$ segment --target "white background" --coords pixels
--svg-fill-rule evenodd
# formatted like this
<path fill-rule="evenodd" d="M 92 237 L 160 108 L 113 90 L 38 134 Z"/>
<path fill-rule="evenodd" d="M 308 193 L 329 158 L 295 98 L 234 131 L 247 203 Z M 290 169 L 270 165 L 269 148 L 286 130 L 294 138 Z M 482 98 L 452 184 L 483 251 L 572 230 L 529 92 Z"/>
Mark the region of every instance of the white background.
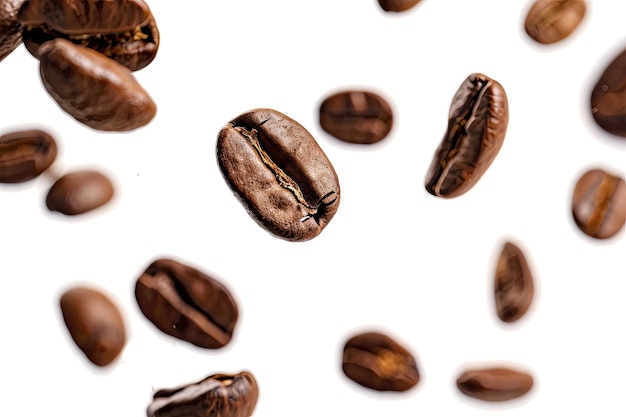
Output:
<path fill-rule="evenodd" d="M 38 63 L 22 46 L 0 64 L 2 89 L 0 134 L 34 125 L 52 132 L 59 144 L 59 156 L 50 173 L 23 185 L 0 185 L 0 261 L 2 333 L 0 396 L 6 414 L 84 416 L 143 416 L 155 389 L 191 383 L 217 372 L 253 371 L 261 389 L 255 416 L 518 416 L 541 415 L 623 415 L 626 365 L 624 294 L 626 234 L 602 242 L 586 237 L 575 226 L 569 213 L 573 186 L 581 172 L 597 165 L 624 176 L 626 139 L 613 137 L 596 127 L 589 112 L 589 94 L 603 68 L 626 46 L 626 1 L 594 1 L 581 25 L 571 37 L 556 46 L 534 45 L 522 29 L 530 1 L 474 0 L 427 0 L 403 14 L 384 13 L 375 0 L 294 0 L 184 1 L 151 0 L 150 5 L 163 38 L 153 64 L 134 75 L 159 105 L 152 124 L 129 134 L 100 133 L 84 127 L 62 112 L 41 86 Z M 317 139 L 338 172 L 342 193 L 340 210 L 320 236 L 306 243 L 286 243 L 268 234 L 251 219 L 226 186 L 215 161 L 216 134 L 229 120 L 255 107 L 275 108 L 302 123 Z M 151 261 L 161 256 L 173 257 L 219 277 L 237 298 L 241 314 L 233 341 L 222 350 L 204 350 L 162 334 L 140 314 L 133 295 L 135 280 Z M 503 84 L 509 99 L 510 121 L 504 145 L 494 163 L 474 188 L 459 198 L 444 201 L 425 192 L 424 181 L 432 156 L 445 131 L 450 102 L 459 85 L 472 72 L 482 72 Z M 102 288 L 124 312 L 129 342 L 118 360 L 106 369 L 95 368 L 74 345 L 62 321 L 58 304 L 61 292 L 78 283 Z M 345 377 L 340 370 L 342 345 L 352 334 L 369 329 L 383 330 L 415 354 L 423 379 L 407 393 L 380 393 L 362 388 Z M 393 131 L 382 144 L 366 147 L 344 145 L 320 130 L 317 109 L 324 96 L 347 87 L 369 88 L 390 100 L 396 116 Z M 496 320 L 491 292 L 496 256 L 507 238 L 517 242 L 525 251 L 536 277 L 537 294 L 530 313 L 516 325 L 506 326 Z M 101 168 L 115 180 L 117 196 L 107 207 L 73 219 L 46 211 L 44 200 L 55 175 L 83 167 Z M 517 366 L 532 373 L 537 385 L 528 397 L 503 404 L 482 403 L 459 395 L 453 382 L 465 366 L 488 363 Z"/>

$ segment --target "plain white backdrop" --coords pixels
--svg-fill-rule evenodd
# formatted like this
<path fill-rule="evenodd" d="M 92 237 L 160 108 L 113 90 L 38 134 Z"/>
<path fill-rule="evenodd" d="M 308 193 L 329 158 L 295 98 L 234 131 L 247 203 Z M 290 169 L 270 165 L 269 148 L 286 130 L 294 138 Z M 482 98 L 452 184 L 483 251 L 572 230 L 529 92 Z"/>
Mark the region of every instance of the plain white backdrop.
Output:
<path fill-rule="evenodd" d="M 584 22 L 570 38 L 553 47 L 534 44 L 522 29 L 530 1 L 472 0 L 426 0 L 407 13 L 385 14 L 375 0 L 260 0 L 176 2 L 153 0 L 149 3 L 163 38 L 155 61 L 134 75 L 156 101 L 159 113 L 149 126 L 128 134 L 100 133 L 84 127 L 62 112 L 41 86 L 37 61 L 22 46 L 0 64 L 2 89 L 0 133 L 35 126 L 48 130 L 58 139 L 59 157 L 49 173 L 27 184 L 0 186 L 0 277 L 3 283 L 0 399 L 12 415 L 143 416 L 155 390 L 197 381 L 213 373 L 251 370 L 261 387 L 255 416 L 483 416 L 490 413 L 506 416 L 562 414 L 623 416 L 626 363 L 624 292 L 626 288 L 625 233 L 600 243 L 578 232 L 569 213 L 575 179 L 588 168 L 600 166 L 623 176 L 626 165 L 626 139 L 612 137 L 595 126 L 589 110 L 590 91 L 605 66 L 626 46 L 625 2 L 591 1 Z M 215 141 L 220 128 L 239 114 L 257 107 L 275 108 L 302 123 L 318 141 L 339 174 L 342 196 L 339 212 L 320 236 L 306 243 L 289 243 L 273 237 L 256 225 L 228 189 L 215 162 Z M 222 280 L 238 298 L 241 316 L 232 342 L 222 350 L 204 350 L 161 333 L 140 314 L 133 295 L 134 282 L 151 260 L 165 255 L 196 266 Z M 510 120 L 505 142 L 494 163 L 474 188 L 459 198 L 444 201 L 426 193 L 423 182 L 435 150 L 445 132 L 450 102 L 460 83 L 475 71 L 500 81 L 509 96 Z M 127 324 L 128 344 L 117 361 L 105 370 L 94 367 L 74 345 L 61 319 L 58 303 L 61 292 L 77 283 L 99 287 L 119 305 Z M 407 393 L 381 393 L 364 389 L 346 378 L 340 370 L 342 344 L 356 332 L 381 329 L 404 344 L 417 358 L 423 380 Z M 317 111 L 320 101 L 331 92 L 351 87 L 372 89 L 390 100 L 396 120 L 388 139 L 378 145 L 366 147 L 344 145 L 320 130 Z M 507 238 L 524 248 L 536 278 L 537 295 L 528 316 L 509 327 L 496 321 L 491 291 L 496 255 Z M 44 204 L 46 193 L 56 175 L 83 167 L 96 167 L 112 175 L 118 194 L 109 206 L 74 219 L 48 212 Z M 526 398 L 503 404 L 486 404 L 458 394 L 453 382 L 465 366 L 489 363 L 509 364 L 532 372 L 537 385 Z"/>

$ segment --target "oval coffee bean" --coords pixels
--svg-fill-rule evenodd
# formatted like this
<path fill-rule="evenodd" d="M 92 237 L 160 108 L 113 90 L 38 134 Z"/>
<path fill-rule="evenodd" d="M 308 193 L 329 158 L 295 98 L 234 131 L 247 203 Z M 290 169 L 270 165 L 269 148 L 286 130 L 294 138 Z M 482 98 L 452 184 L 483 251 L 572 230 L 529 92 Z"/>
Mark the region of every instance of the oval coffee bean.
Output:
<path fill-rule="evenodd" d="M 532 39 L 541 44 L 552 44 L 560 41 L 568 37 L 579 25 L 585 16 L 586 10 L 586 4 L 584 0 L 536 0 L 528 12 L 526 17 L 524 26 L 527 33 Z"/>
<path fill-rule="evenodd" d="M 17 183 L 30 180 L 38 176 L 51 166 L 55 160 L 57 155 L 57 146 L 55 141 L 51 135 L 46 132 L 34 129 L 36 130 L 28 130 L 11 132 L 0 136 L 0 183 Z"/>
<path fill-rule="evenodd" d="M 257 109 L 238 116 L 220 131 L 217 143 L 217 160 L 224 178 L 233 192 L 254 220 L 269 233 L 289 241 L 306 241 L 319 235 L 338 210 L 340 198 L 339 181 L 332 165 L 313 137 L 303 126 L 280 112 L 269 109 Z"/>
<path fill-rule="evenodd" d="M 99 366 L 105 366 L 109 364 L 119 355 L 126 343 L 126 336 L 124 323 L 121 314 L 113 302 L 104 294 L 94 289 L 83 287 L 74 287 L 63 294 L 60 300 L 60 305 L 64 321 L 74 341 L 92 363 Z"/>
<path fill-rule="evenodd" d="M 469 76 L 463 83 L 454 97 L 450 108 L 448 129 L 433 158 L 426 180 L 426 190 L 431 194 L 439 197 L 450 198 L 459 196 L 470 190 L 482 176 L 494 160 L 503 143 L 508 123 L 508 103 L 506 94 L 502 86 L 496 81 L 484 75 L 476 73 Z"/>
<path fill-rule="evenodd" d="M 459 390 L 464 394 L 470 397 L 484 401 L 497 402 L 511 400 L 522 396 L 528 393 L 531 389 L 534 383 L 531 375 L 527 373 L 512 369 L 506 368 L 483 368 L 467 370 L 458 377 L 456 383 Z"/>
<path fill-rule="evenodd" d="M 378 0 L 381 7 L 384 11 L 391 12 L 402 12 L 410 9 L 416 5 L 421 0 Z"/>
<path fill-rule="evenodd" d="M 200 347 L 214 349 L 222 347 L 231 340 L 238 317 L 237 305 L 229 290 L 217 280 L 194 268 L 169 259 L 159 259 L 151 264 L 137 280 L 135 288 L 135 296 L 141 311 L 155 326 L 165 333 Z"/>
<path fill-rule="evenodd" d="M 60 37 L 42 45 L 40 49 L 40 73 L 45 88 L 63 110 L 80 122 L 93 129 L 104 131 L 129 131 L 137 129 L 149 123 L 156 115 L 156 105 L 137 81 L 129 69 L 94 50 L 70 42 Z"/>
<path fill-rule="evenodd" d="M 50 211 L 56 211 L 66 215 L 77 215 L 85 213 L 100 207 L 109 202 L 112 198 L 114 194 L 114 189 L 110 180 L 105 176 L 99 172 L 88 170 L 83 170 L 67 174 L 58 179 L 49 190 L 46 200 L 46 205 Z"/>
<path fill-rule="evenodd" d="M 347 377 L 365 387 L 379 391 L 405 391 L 415 386 L 419 381 L 420 377 L 415 359 L 410 352 L 387 335 L 375 332 L 370 332 L 357 335 L 348 340 L 345 345 L 343 352 L 342 369 Z"/>
<path fill-rule="evenodd" d="M 198 382 L 172 389 L 159 390 L 154 394 L 153 399 L 147 410 L 147 417 L 249 417 L 253 414 L 258 398 L 259 392 L 257 382 L 250 372 L 243 371 L 237 374 L 220 374 L 212 375 Z"/>
<path fill-rule="evenodd" d="M 608 65 L 595 85 L 592 91 L 590 100 L 592 116 L 598 125 L 607 132 L 620 137 L 626 137 L 626 48 Z"/>
<path fill-rule="evenodd" d="M 572 202 L 572 211 L 575 222 L 581 231 L 591 237 L 598 239 L 604 239 L 611 238 L 623 229 L 626 222 L 626 182 L 623 177 L 619 177 L 600 169 L 594 169 L 586 172 L 580 177 L 575 186 Z"/>
<path fill-rule="evenodd" d="M 510 242 L 506 242 L 500 253 L 497 263 L 495 274 L 495 283 L 494 287 L 496 311 L 499 318 L 503 321 L 509 323 L 516 321 L 522 317 L 528 310 L 533 301 L 534 293 L 534 281 L 524 254 L 518 246 Z"/>
<path fill-rule="evenodd" d="M 378 142 L 385 138 L 391 130 L 393 123 L 393 115 L 391 107 L 385 99 L 373 92 L 352 90 L 340 92 L 327 97 L 320 106 L 319 113 L 321 127 L 328 133 L 337 138 L 346 142 L 361 144 L 370 144 Z"/>
<path fill-rule="evenodd" d="M 23 0 L 2 0 L 0 3 L 0 62 L 5 58 L 22 43 L 22 38 L 21 34 L 22 26 L 18 19 L 18 12 Z"/>

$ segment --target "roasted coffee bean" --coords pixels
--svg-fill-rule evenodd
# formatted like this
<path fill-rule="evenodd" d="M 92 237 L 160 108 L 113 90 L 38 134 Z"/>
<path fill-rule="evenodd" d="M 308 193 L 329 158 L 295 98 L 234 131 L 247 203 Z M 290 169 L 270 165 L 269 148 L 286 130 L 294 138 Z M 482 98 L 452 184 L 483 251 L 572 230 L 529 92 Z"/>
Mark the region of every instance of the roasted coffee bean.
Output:
<path fill-rule="evenodd" d="M 416 5 L 421 0 L 378 0 L 379 3 L 383 10 L 389 12 L 402 12 L 410 9 Z"/>
<path fill-rule="evenodd" d="M 224 374 L 212 375 L 196 383 L 183 386 L 173 389 L 160 390 L 155 393 L 152 401 L 147 410 L 147 417 L 249 417 L 253 414 L 258 398 L 259 392 L 257 382 L 251 373 L 244 371 L 234 375 Z"/>
<path fill-rule="evenodd" d="M 590 102 L 592 115 L 597 124 L 606 131 L 614 135 L 622 137 L 626 137 L 626 48 L 608 65 L 592 90 Z"/>
<path fill-rule="evenodd" d="M 43 83 L 48 92 L 63 110 L 80 122 L 93 129 L 104 131 L 129 131 L 140 128 L 150 122 L 156 114 L 156 105 L 136 80 L 130 70 L 113 60 L 91 49 L 70 42 L 64 39 L 58 38 L 44 44 L 40 49 L 40 70 Z"/>
<path fill-rule="evenodd" d="M 340 198 L 339 181 L 332 165 L 311 134 L 300 124 L 278 111 L 267 109 L 257 109 L 238 116 L 220 131 L 217 143 L 217 160 L 226 182 L 253 219 L 262 227 L 275 236 L 291 241 L 306 241 L 319 235 L 338 210 Z"/>
<path fill-rule="evenodd" d="M 464 394 L 470 397 L 484 401 L 497 402 L 511 400 L 522 396 L 528 393 L 531 389 L 533 385 L 533 379 L 530 374 L 509 368 L 496 368 L 486 368 L 466 370 L 457 379 L 456 383 L 459 390 Z"/>
<path fill-rule="evenodd" d="M 534 280 L 523 252 L 518 246 L 510 242 L 506 242 L 500 253 L 497 263 L 495 273 L 495 283 L 494 287 L 496 311 L 499 318 L 503 321 L 509 323 L 514 322 L 521 318 L 527 311 L 532 303 L 534 295 Z"/>
<path fill-rule="evenodd" d="M 99 291 L 91 288 L 81 287 L 74 287 L 63 294 L 60 300 L 60 305 L 64 321 L 74 341 L 92 363 L 99 366 L 105 366 L 109 364 L 120 354 L 126 343 L 126 335 L 124 323 L 120 312 L 113 302 L 105 295 Z"/>
<path fill-rule="evenodd" d="M 12 132 L 0 136 L 0 182 L 5 183 L 17 183 L 30 180 L 38 176 L 51 166 L 57 155 L 57 146 L 55 141 L 51 135 L 41 130 L 25 130 Z"/>
<path fill-rule="evenodd" d="M 469 76 L 460 87 L 452 101 L 449 116 L 448 130 L 436 152 L 426 178 L 426 190 L 431 194 L 439 197 L 450 198 L 461 195 L 473 187 L 493 162 L 503 143 L 508 123 L 508 103 L 506 94 L 502 86 L 496 81 L 484 75 L 476 73 Z"/>
<path fill-rule="evenodd" d="M 194 268 L 169 259 L 159 259 L 152 263 L 138 279 L 135 288 L 135 295 L 139 306 L 144 315 L 158 328 L 165 333 L 200 347 L 214 349 L 222 347 L 231 340 L 238 317 L 237 305 L 229 290 L 217 280 Z"/>
<path fill-rule="evenodd" d="M 82 170 L 67 174 L 58 179 L 49 190 L 46 200 L 46 205 L 50 211 L 56 211 L 68 215 L 77 215 L 85 213 L 100 207 L 109 202 L 112 198 L 114 194 L 114 189 L 112 183 L 106 176 L 99 172 L 90 170 Z"/>
<path fill-rule="evenodd" d="M 601 169 L 593 169 L 586 172 L 580 177 L 575 186 L 572 203 L 572 211 L 575 222 L 580 230 L 589 236 L 598 239 L 604 239 L 611 238 L 623 229 L 626 222 L 626 182 L 623 177 L 616 176 Z"/>
<path fill-rule="evenodd" d="M 532 39 L 541 44 L 552 44 L 560 41 L 568 37 L 579 25 L 585 16 L 586 10 L 586 4 L 584 0 L 537 0 L 529 10 L 525 20 L 524 26 L 527 33 Z"/>
<path fill-rule="evenodd" d="M 22 36 L 21 34 L 22 26 L 18 19 L 18 11 L 24 0 L 0 0 L 0 62 L 22 43 Z"/>
<path fill-rule="evenodd" d="M 378 142 L 385 138 L 391 130 L 393 122 L 393 115 L 391 107 L 385 99 L 373 92 L 352 90 L 339 92 L 328 97 L 321 103 L 319 111 L 320 125 L 326 132 L 339 139 L 346 142 L 361 144 L 370 144 Z"/>
<path fill-rule="evenodd" d="M 357 335 L 348 340 L 344 347 L 343 354 L 342 369 L 347 377 L 365 387 L 379 391 L 405 391 L 415 386 L 419 381 L 420 377 L 415 359 L 410 352 L 387 335 L 375 332 L 370 332 Z"/>
<path fill-rule="evenodd" d="M 25 25 L 22 36 L 26 47 L 33 56 L 39 58 L 41 45 L 56 38 L 62 38 L 95 50 L 113 59 L 133 71 L 145 68 L 155 57 L 158 49 L 160 38 L 156 22 L 146 4 L 142 0 L 128 1 L 99 1 L 97 8 L 92 0 L 57 0 L 53 1 L 27 0 L 19 14 Z"/>

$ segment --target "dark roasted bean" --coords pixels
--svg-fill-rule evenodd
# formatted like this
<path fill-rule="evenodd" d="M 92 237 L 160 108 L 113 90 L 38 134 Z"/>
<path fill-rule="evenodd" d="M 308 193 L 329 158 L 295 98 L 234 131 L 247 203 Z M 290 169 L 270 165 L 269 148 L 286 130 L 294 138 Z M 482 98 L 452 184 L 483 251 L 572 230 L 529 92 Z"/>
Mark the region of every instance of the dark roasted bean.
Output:
<path fill-rule="evenodd" d="M 391 12 L 402 12 L 410 9 L 419 3 L 420 0 L 378 0 L 381 7 L 384 11 Z"/>
<path fill-rule="evenodd" d="M 405 391 L 415 386 L 419 381 L 420 377 L 415 359 L 409 351 L 388 336 L 377 332 L 370 332 L 357 335 L 348 340 L 345 345 L 343 352 L 342 369 L 346 376 L 364 387 L 379 391 Z"/>
<path fill-rule="evenodd" d="M 319 235 L 338 210 L 340 198 L 340 187 L 334 168 L 311 134 L 301 125 L 280 112 L 268 109 L 257 109 L 241 115 L 233 120 L 219 132 L 217 146 L 217 159 L 222 173 L 229 186 L 254 220 L 262 227 L 273 235 L 291 241 L 306 241 Z"/>
<path fill-rule="evenodd" d="M 508 101 L 504 90 L 498 82 L 484 75 L 475 73 L 469 76 L 460 87 L 453 99 L 450 109 L 448 129 L 433 158 L 426 180 L 426 190 L 433 195 L 446 198 L 456 197 L 466 192 L 474 186 L 495 159 L 503 143 L 508 123 Z"/>
<path fill-rule="evenodd" d="M 568 37 L 579 25 L 585 16 L 586 10 L 586 4 L 584 0 L 536 0 L 530 8 L 526 17 L 524 26 L 527 33 L 532 39 L 542 44 L 552 44 L 560 41 Z"/>
<path fill-rule="evenodd" d="M 457 388 L 464 394 L 470 397 L 484 401 L 497 402 L 511 400 L 522 396 L 528 393 L 531 389 L 533 385 L 533 379 L 531 375 L 525 372 L 507 368 L 483 368 L 467 370 L 457 378 Z"/>
<path fill-rule="evenodd" d="M 100 207 L 109 202 L 112 198 L 114 194 L 114 189 L 112 183 L 106 176 L 99 172 L 90 170 L 83 170 L 67 174 L 58 179 L 49 190 L 46 200 L 46 204 L 49 210 L 58 212 L 68 215 L 77 215 L 85 213 Z"/>
<path fill-rule="evenodd" d="M 231 340 L 238 317 L 238 309 L 235 301 L 229 290 L 217 280 L 194 268 L 169 259 L 159 259 L 151 264 L 137 280 L 135 288 L 135 295 L 139 306 L 144 315 L 158 328 L 165 333 L 200 347 L 215 349 L 224 346 Z"/>
<path fill-rule="evenodd" d="M 494 285 L 496 312 L 499 318 L 503 321 L 509 323 L 516 321 L 522 317 L 527 311 L 532 303 L 534 295 L 534 280 L 524 254 L 519 247 L 510 242 L 506 242 L 499 256 L 495 272 L 495 281 Z"/>
<path fill-rule="evenodd" d="M 590 101 L 591 107 L 591 112 L 594 119 L 601 128 L 610 133 L 617 136 L 626 137 L 626 48 L 608 65 L 593 88 Z"/>
<path fill-rule="evenodd" d="M 39 130 L 25 130 L 12 132 L 0 136 L 0 182 L 5 183 L 17 183 L 30 180 L 38 176 L 46 170 L 54 162 L 57 155 L 57 146 L 55 141 L 51 135 L 46 132 Z"/>
<path fill-rule="evenodd" d="M 17 17 L 19 9 L 24 0 L 0 0 L 0 62 L 22 43 L 22 38 L 21 34 L 22 26 Z"/>

